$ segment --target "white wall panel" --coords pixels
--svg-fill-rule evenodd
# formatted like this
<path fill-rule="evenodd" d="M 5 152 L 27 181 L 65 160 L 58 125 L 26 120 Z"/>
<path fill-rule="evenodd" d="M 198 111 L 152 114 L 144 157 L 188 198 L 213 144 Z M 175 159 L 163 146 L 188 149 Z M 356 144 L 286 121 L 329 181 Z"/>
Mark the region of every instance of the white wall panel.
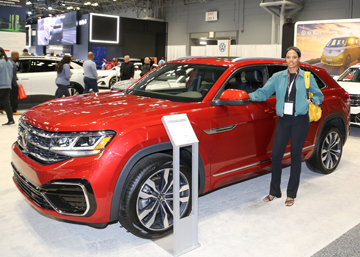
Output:
<path fill-rule="evenodd" d="M 186 56 L 186 45 L 169 45 L 171 46 L 167 46 L 167 61 L 169 61 L 177 59 L 177 58 Z"/>

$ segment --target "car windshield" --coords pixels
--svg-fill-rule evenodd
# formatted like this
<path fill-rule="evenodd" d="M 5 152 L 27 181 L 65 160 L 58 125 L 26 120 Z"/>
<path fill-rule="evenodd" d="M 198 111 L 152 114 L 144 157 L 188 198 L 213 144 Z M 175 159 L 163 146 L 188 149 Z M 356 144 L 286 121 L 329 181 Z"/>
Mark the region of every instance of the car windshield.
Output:
<path fill-rule="evenodd" d="M 326 46 L 329 47 L 340 47 L 345 46 L 346 42 L 346 38 L 333 38 L 335 39 L 331 39 Z"/>
<path fill-rule="evenodd" d="M 360 82 L 360 68 L 350 68 L 344 72 L 340 77 L 338 80 L 338 81 L 347 82 Z"/>
<path fill-rule="evenodd" d="M 224 66 L 208 65 L 184 63 L 166 63 L 143 78 L 127 91 L 127 93 L 136 95 L 162 99 L 178 102 L 201 102 L 208 92 L 218 79 L 228 67 Z"/>

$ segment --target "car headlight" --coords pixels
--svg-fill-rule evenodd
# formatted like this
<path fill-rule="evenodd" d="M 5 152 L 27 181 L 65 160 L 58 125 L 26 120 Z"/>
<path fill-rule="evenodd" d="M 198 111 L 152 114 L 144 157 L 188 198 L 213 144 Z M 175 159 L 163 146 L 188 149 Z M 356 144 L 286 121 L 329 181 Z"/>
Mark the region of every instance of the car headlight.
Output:
<path fill-rule="evenodd" d="M 54 135 L 51 139 L 50 144 L 50 151 L 71 157 L 75 157 L 90 156 L 99 154 L 109 143 L 116 134 L 114 131 L 98 131 L 94 132 L 79 132 L 59 134 Z"/>

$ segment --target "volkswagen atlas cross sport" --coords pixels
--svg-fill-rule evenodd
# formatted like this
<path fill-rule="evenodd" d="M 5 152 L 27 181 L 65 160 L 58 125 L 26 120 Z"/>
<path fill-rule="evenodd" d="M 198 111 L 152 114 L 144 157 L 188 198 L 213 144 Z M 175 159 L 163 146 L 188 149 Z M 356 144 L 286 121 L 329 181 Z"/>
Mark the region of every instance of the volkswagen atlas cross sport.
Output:
<path fill-rule="evenodd" d="M 273 140 L 278 117 L 275 112 L 275 95 L 263 102 L 249 102 L 248 93 L 262 87 L 274 73 L 287 68 L 285 61 L 281 59 L 212 58 L 186 57 L 161 65 L 137 81 L 126 90 L 80 95 L 48 101 L 25 112 L 19 123 L 17 140 L 12 146 L 12 165 L 14 172 L 14 182 L 20 191 L 32 205 L 42 212 L 60 219 L 89 224 L 96 227 L 103 227 L 107 224 L 119 221 L 123 227 L 135 235 L 144 238 L 158 238 L 171 232 L 173 222 L 172 147 L 161 119 L 165 115 L 186 113 L 199 140 L 199 193 L 203 194 L 220 187 L 270 171 Z M 312 123 L 303 148 L 302 156 L 310 170 L 325 174 L 333 172 L 339 164 L 349 129 L 350 110 L 349 95 L 327 73 L 324 69 L 301 63 L 301 68 L 312 73 L 325 96 L 321 120 Z M 191 148 L 181 148 L 180 183 L 180 214 L 185 217 L 190 211 Z M 290 145 L 288 145 L 283 161 L 284 166 L 290 165 Z"/>

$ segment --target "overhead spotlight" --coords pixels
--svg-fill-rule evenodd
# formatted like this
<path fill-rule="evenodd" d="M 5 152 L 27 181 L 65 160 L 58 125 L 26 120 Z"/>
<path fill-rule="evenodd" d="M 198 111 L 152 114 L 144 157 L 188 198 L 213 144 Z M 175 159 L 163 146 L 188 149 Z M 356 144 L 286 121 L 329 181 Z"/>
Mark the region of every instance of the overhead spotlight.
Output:
<path fill-rule="evenodd" d="M 30 11 L 28 11 L 27 14 L 30 15 L 33 13 Z"/>
<path fill-rule="evenodd" d="M 66 4 L 64 3 L 62 3 L 62 6 L 66 6 Z"/>
<path fill-rule="evenodd" d="M 28 2 L 27 0 L 26 5 L 31 5 L 32 4 L 29 0 Z"/>
<path fill-rule="evenodd" d="M 76 7 L 76 10 L 80 10 L 80 7 Z"/>
<path fill-rule="evenodd" d="M 74 9 L 73 6 L 71 6 L 67 7 L 68 11 L 70 9 Z"/>
<path fill-rule="evenodd" d="M 52 14 L 48 14 L 49 17 L 52 17 Z"/>
<path fill-rule="evenodd" d="M 93 6 L 98 6 L 98 3 L 92 3 L 94 4 L 90 4 Z"/>
<path fill-rule="evenodd" d="M 91 5 L 91 2 L 85 2 L 84 5 Z"/>
<path fill-rule="evenodd" d="M 50 5 L 48 8 L 48 10 L 52 10 L 53 9 Z"/>

